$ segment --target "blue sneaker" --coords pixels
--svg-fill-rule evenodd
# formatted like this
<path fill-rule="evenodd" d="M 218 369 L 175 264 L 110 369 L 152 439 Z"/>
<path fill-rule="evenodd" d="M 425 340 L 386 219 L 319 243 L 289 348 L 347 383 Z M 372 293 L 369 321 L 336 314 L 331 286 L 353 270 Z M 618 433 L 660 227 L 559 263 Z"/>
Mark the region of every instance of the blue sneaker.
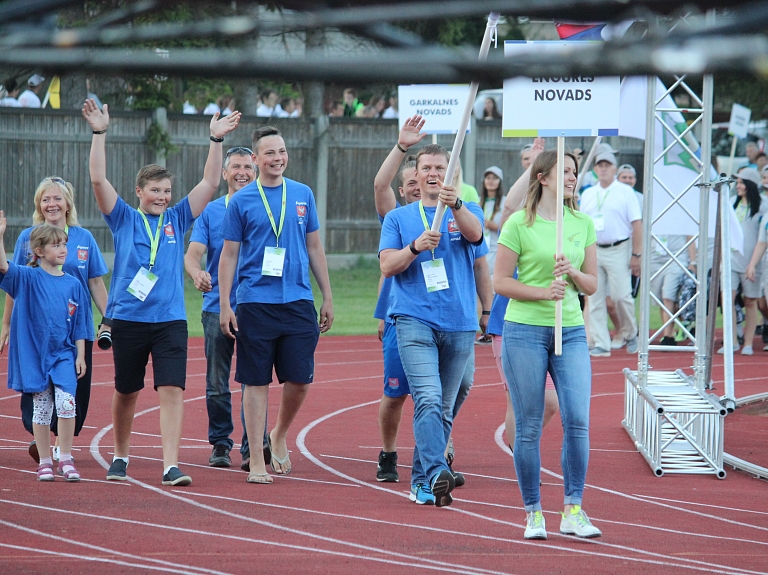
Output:
<path fill-rule="evenodd" d="M 411 486 L 411 492 L 409 496 L 410 501 L 420 505 L 435 505 L 435 499 L 429 486 L 425 484 L 419 483 Z"/>

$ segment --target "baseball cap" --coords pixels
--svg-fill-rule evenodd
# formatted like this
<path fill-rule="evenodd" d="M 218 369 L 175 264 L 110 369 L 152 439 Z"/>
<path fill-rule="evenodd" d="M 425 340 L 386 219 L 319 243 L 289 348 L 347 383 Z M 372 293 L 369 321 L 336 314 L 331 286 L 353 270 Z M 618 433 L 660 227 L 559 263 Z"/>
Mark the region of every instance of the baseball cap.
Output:
<path fill-rule="evenodd" d="M 611 145 L 607 143 L 600 143 L 596 148 L 595 152 L 596 156 L 602 153 L 607 152 L 614 154 L 618 154 L 620 151 L 613 149 Z"/>
<path fill-rule="evenodd" d="M 27 82 L 29 86 L 35 87 L 41 84 L 45 79 L 45 78 L 37 74 L 34 74 L 29 78 Z"/>
<path fill-rule="evenodd" d="M 594 165 L 596 165 L 602 161 L 607 161 L 615 166 L 617 165 L 616 156 L 611 152 L 603 152 L 599 154 L 595 157 Z"/>
<path fill-rule="evenodd" d="M 624 164 L 618 167 L 617 174 L 618 175 L 624 172 L 628 172 L 635 176 L 637 175 L 634 167 L 628 164 Z"/>
<path fill-rule="evenodd" d="M 735 174 L 735 177 L 750 181 L 756 184 L 759 188 L 761 185 L 761 177 L 757 170 L 753 168 L 744 168 L 737 173 L 739 174 Z"/>
<path fill-rule="evenodd" d="M 499 167 L 495 166 L 492 166 L 487 168 L 484 172 L 484 176 L 488 174 L 489 173 L 491 173 L 495 175 L 501 180 L 503 180 L 503 172 Z"/>

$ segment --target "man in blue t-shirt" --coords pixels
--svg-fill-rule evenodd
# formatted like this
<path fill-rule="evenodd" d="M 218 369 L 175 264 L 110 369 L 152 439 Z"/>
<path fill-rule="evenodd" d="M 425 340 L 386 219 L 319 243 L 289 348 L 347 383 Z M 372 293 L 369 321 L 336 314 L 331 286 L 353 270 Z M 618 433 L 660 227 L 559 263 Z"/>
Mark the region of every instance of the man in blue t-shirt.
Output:
<path fill-rule="evenodd" d="M 234 432 L 229 378 L 234 347 L 234 341 L 223 334 L 219 324 L 219 302 L 218 269 L 220 256 L 224 241 L 221 234 L 221 224 L 230 200 L 234 193 L 253 182 L 256 176 L 251 149 L 244 147 L 234 147 L 227 151 L 224 162 L 223 176 L 228 188 L 227 195 L 209 204 L 195 223 L 184 262 L 185 268 L 198 290 L 203 292 L 202 322 L 204 333 L 206 363 L 206 404 L 209 422 L 208 431 L 208 440 L 213 447 L 209 462 L 212 467 L 231 467 L 230 453 L 234 443 L 230 436 Z M 244 429 L 241 443 L 242 469 L 248 472 L 250 456 L 247 435 Z M 236 277 L 230 297 L 231 308 L 235 309 L 235 290 L 238 282 Z M 201 259 L 207 251 L 206 269 L 201 268 Z M 244 417 L 241 406 L 241 420 L 245 428 Z"/>
<path fill-rule="evenodd" d="M 202 180 L 177 204 L 170 207 L 173 175 L 164 167 L 152 163 L 138 171 L 135 190 L 139 200 L 139 209 L 132 208 L 121 198 L 107 178 L 105 141 L 110 119 L 107 104 L 100 111 L 93 99 L 85 101 L 82 113 L 93 132 L 89 164 L 90 176 L 97 204 L 113 235 L 115 250 L 115 261 L 106 314 L 112 321 L 112 347 L 115 366 L 115 391 L 112 402 L 112 417 L 115 446 L 113 460 L 107 473 L 107 480 L 126 480 L 131 433 L 138 396 L 144 385 L 145 371 L 151 353 L 153 361 L 154 387 L 158 394 L 160 406 L 160 426 L 163 450 L 163 485 L 182 486 L 191 484 L 191 478 L 178 469 L 178 455 L 182 433 L 184 408 L 183 397 L 186 382 L 187 334 L 183 271 L 184 235 L 209 202 L 218 187 L 222 163 L 221 143 L 226 135 L 237 127 L 240 117 L 239 111 L 220 119 L 217 112 L 210 122 L 210 146 Z"/>
<path fill-rule="evenodd" d="M 444 183 L 449 159 L 448 153 L 441 145 L 427 145 L 420 150 L 416 159 L 416 172 L 422 200 L 388 213 L 383 224 L 379 249 L 382 274 L 394 278 L 389 313 L 395 322 L 399 352 L 414 402 L 414 418 L 413 423 L 415 442 L 411 483 L 412 494 L 418 499 L 421 492 L 431 492 L 437 506 L 450 505 L 455 480 L 447 464 L 444 453 L 452 426 L 452 415 L 443 409 L 443 398 L 456 398 L 478 326 L 475 304 L 475 281 L 473 272 L 475 249 L 483 240 L 483 214 L 478 205 L 471 202 L 464 204 L 453 187 Z M 447 207 L 437 232 L 430 229 L 440 201 Z"/>
<path fill-rule="evenodd" d="M 307 185 L 282 177 L 289 159 L 285 143 L 277 128 L 265 126 L 253 131 L 253 158 L 259 173 L 258 179 L 238 192 L 230 201 L 222 226 L 223 247 L 219 265 L 220 325 L 223 333 L 237 342 L 236 381 L 244 385 L 243 399 L 247 435 L 251 444 L 260 439 L 265 424 L 269 384 L 274 370 L 280 383 L 284 384 L 276 425 L 267 438 L 270 449 L 270 465 L 275 474 L 288 474 L 291 468 L 286 438 L 289 427 L 302 405 L 314 376 L 314 353 L 320 333 L 328 331 L 333 323 L 332 296 L 324 250 L 319 235 L 319 225 L 313 193 Z M 262 451 L 251 451 L 249 483 L 272 483 L 272 477 L 267 474 Z M 323 297 L 319 321 L 314 305 L 309 273 L 310 267 Z M 235 272 L 240 280 L 236 291 L 237 315 L 233 310 L 230 300 Z"/>

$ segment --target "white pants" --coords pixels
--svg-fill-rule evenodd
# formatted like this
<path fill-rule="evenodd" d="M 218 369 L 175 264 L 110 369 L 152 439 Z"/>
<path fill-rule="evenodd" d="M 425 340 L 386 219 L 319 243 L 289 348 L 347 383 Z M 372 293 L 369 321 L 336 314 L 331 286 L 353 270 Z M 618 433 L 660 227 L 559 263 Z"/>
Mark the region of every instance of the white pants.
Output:
<path fill-rule="evenodd" d="M 636 323 L 634 301 L 631 294 L 631 273 L 629 267 L 629 262 L 631 254 L 631 238 L 619 245 L 607 248 L 597 247 L 598 279 L 598 287 L 596 293 L 589 298 L 590 328 L 595 347 L 610 350 L 611 341 L 608 326 L 608 318 L 606 302 L 607 293 L 609 293 L 616 306 L 621 329 L 616 335 L 627 340 L 637 336 L 638 329 Z"/>

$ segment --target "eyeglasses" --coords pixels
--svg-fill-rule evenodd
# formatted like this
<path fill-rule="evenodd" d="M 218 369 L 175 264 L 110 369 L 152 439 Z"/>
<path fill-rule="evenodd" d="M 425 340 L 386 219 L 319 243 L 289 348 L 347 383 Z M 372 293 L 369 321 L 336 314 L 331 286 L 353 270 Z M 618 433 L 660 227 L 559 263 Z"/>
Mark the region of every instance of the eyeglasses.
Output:
<path fill-rule="evenodd" d="M 226 153 L 226 158 L 233 154 L 242 155 L 253 155 L 252 149 L 245 147 L 240 146 L 234 147 L 229 149 Z"/>

